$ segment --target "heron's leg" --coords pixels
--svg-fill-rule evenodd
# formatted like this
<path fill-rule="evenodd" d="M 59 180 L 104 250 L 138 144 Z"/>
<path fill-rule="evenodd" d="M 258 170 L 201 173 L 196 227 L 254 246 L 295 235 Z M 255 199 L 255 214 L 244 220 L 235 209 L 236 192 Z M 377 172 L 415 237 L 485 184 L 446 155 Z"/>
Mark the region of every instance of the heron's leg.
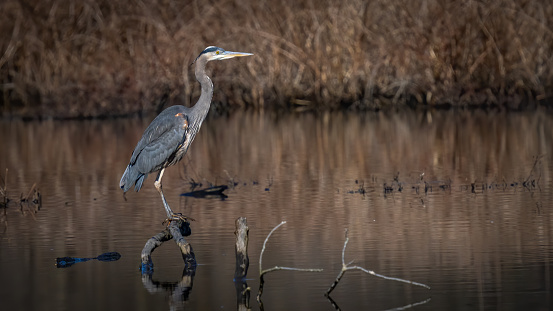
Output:
<path fill-rule="evenodd" d="M 160 194 L 169 220 L 170 219 L 175 215 L 175 214 L 169 206 L 164 196 L 162 189 L 162 184 L 161 182 L 162 178 L 165 168 L 162 168 L 159 172 L 156 179 L 154 183 L 155 187 Z"/>

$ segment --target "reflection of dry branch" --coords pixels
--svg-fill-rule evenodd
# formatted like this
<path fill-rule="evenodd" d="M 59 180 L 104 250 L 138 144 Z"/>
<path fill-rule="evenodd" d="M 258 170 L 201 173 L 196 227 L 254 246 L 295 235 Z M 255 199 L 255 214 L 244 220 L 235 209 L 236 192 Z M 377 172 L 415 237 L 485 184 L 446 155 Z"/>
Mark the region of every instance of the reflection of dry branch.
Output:
<path fill-rule="evenodd" d="M 389 311 L 396 311 L 409 309 L 414 307 L 417 306 L 425 304 L 432 300 L 430 299 L 432 298 L 427 298 L 427 299 L 415 303 L 411 303 L 403 306 L 390 309 L 386 310 Z M 337 303 L 333 300 L 331 296 L 327 294 L 325 294 L 325 295 L 327 299 L 331 304 L 334 309 L 335 310 L 339 311 L 341 310 Z"/>
<path fill-rule="evenodd" d="M 284 267 L 276 266 L 268 269 L 262 270 L 262 264 L 263 254 L 265 250 L 267 241 L 274 231 L 287 222 L 283 220 L 280 224 L 273 228 L 264 241 L 262 249 L 260 255 L 259 263 L 260 279 L 260 284 L 259 291 L 257 297 L 257 301 L 261 304 L 260 298 L 262 294 L 263 290 L 264 280 L 263 278 L 264 274 L 275 271 L 282 270 L 300 271 L 313 272 L 320 272 L 324 269 L 308 269 L 288 267 Z"/>
<path fill-rule="evenodd" d="M 430 289 L 431 288 L 427 285 L 420 283 L 402 279 L 393 277 L 390 277 L 378 274 L 371 270 L 368 270 L 362 267 L 358 266 L 348 266 L 352 263 L 345 264 L 345 250 L 347 246 L 349 239 L 348 235 L 348 231 L 346 228 L 345 233 L 345 240 L 342 252 L 342 268 L 339 274 L 335 280 L 332 284 L 327 290 L 325 294 L 327 296 L 332 292 L 339 282 L 347 270 L 352 270 L 356 269 L 364 272 L 384 279 L 402 282 Z"/>

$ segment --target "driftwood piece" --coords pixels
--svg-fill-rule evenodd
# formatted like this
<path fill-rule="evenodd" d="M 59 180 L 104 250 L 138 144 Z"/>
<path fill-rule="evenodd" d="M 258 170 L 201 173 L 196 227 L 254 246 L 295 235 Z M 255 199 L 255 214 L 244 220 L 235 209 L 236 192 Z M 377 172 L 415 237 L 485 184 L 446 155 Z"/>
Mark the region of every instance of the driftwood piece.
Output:
<path fill-rule="evenodd" d="M 191 245 L 183 237 L 191 235 L 190 222 L 179 219 L 170 221 L 169 225 L 161 232 L 149 239 L 146 243 L 141 254 L 141 265 L 142 281 L 144 286 L 150 293 L 163 292 L 168 293 L 170 297 L 169 304 L 170 309 L 178 309 L 182 302 L 188 300 L 193 284 L 193 280 L 195 275 L 196 261 Z M 153 262 L 151 256 L 152 252 L 163 243 L 172 239 L 175 241 L 181 252 L 185 266 L 179 281 L 171 282 L 160 282 L 153 279 Z"/>
<path fill-rule="evenodd" d="M 174 239 L 180 250 L 185 264 L 185 269 L 194 269 L 196 265 L 195 255 L 190 244 L 185 241 L 184 236 L 189 236 L 191 233 L 190 222 L 179 219 L 177 220 L 172 220 L 166 229 L 149 239 L 146 243 L 141 254 L 141 270 L 143 274 L 153 274 L 153 262 L 151 256 L 152 252 L 163 243 L 169 240 Z"/>
<path fill-rule="evenodd" d="M 236 265 L 234 278 L 237 300 L 237 310 L 249 310 L 250 289 L 246 281 L 249 264 L 249 258 L 247 253 L 248 243 L 248 237 L 249 229 L 247 225 L 247 221 L 245 217 L 239 217 L 235 223 L 236 228 L 235 232 L 236 238 L 235 249 L 236 261 Z"/>

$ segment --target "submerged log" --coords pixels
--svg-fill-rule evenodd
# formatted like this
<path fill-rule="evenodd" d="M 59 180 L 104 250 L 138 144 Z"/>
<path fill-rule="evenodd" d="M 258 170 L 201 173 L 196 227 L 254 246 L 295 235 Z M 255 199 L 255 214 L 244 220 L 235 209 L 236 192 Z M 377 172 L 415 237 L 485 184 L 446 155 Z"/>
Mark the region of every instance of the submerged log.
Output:
<path fill-rule="evenodd" d="M 84 262 L 92 260 L 96 260 L 104 262 L 116 261 L 120 259 L 121 255 L 117 252 L 109 252 L 98 255 L 97 257 L 84 258 L 78 257 L 60 257 L 56 258 L 56 268 L 67 268 L 75 264 L 75 263 Z"/>

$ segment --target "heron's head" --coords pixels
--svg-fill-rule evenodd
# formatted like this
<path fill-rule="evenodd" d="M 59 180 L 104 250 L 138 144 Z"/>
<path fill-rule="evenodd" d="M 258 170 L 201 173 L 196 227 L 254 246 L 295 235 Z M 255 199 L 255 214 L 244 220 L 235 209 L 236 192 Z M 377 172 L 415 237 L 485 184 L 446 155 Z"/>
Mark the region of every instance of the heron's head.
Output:
<path fill-rule="evenodd" d="M 199 59 L 204 57 L 206 61 L 219 60 L 229 59 L 231 58 L 245 56 L 250 56 L 254 54 L 250 53 L 240 52 L 225 51 L 224 49 L 217 47 L 213 46 L 209 46 L 201 52 L 197 58 L 195 59 L 193 63 L 194 63 Z"/>

